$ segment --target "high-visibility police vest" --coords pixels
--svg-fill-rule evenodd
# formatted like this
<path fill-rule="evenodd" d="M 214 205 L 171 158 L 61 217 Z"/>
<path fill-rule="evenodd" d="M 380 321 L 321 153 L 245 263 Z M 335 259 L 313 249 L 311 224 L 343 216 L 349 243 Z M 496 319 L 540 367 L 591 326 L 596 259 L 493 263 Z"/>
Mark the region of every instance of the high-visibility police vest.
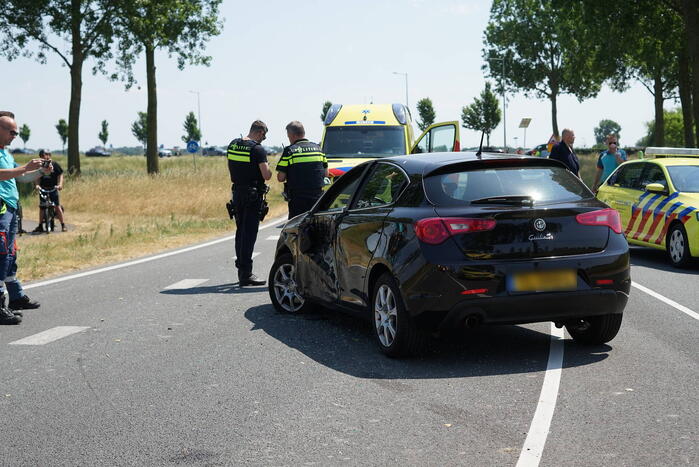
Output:
<path fill-rule="evenodd" d="M 277 165 L 277 170 L 286 173 L 287 179 L 287 188 L 291 193 L 316 192 L 322 188 L 327 164 L 327 160 L 319 145 L 302 138 L 286 148 Z"/>
<path fill-rule="evenodd" d="M 238 138 L 232 141 L 229 145 L 227 150 L 228 164 L 231 180 L 235 184 L 241 186 L 258 186 L 264 184 L 264 179 L 259 168 L 259 163 L 266 162 L 266 154 L 263 160 L 251 160 L 256 158 L 251 156 L 254 148 L 260 144 L 255 141 Z"/>

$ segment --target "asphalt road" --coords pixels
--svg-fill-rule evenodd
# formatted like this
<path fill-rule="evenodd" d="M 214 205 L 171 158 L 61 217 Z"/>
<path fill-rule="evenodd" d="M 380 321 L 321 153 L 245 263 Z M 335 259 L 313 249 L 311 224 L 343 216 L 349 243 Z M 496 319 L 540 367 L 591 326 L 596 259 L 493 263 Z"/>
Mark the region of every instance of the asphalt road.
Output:
<path fill-rule="evenodd" d="M 366 323 L 329 311 L 303 316 L 278 315 L 271 306 L 266 287 L 241 289 L 235 286 L 232 239 L 200 248 L 57 282 L 31 284 L 27 292 L 42 303 L 41 309 L 27 312 L 21 326 L 0 326 L 0 465 L 425 465 L 666 466 L 699 465 L 699 359 L 697 349 L 699 298 L 699 267 L 681 271 L 669 267 L 662 253 L 633 248 L 633 281 L 685 307 L 684 312 L 634 286 L 619 336 L 606 346 L 584 347 L 553 337 L 550 324 L 482 328 L 466 333 L 462 339 L 442 342 L 421 359 L 391 360 L 378 353 Z M 267 275 L 279 229 L 271 226 L 259 232 L 255 270 Z"/>

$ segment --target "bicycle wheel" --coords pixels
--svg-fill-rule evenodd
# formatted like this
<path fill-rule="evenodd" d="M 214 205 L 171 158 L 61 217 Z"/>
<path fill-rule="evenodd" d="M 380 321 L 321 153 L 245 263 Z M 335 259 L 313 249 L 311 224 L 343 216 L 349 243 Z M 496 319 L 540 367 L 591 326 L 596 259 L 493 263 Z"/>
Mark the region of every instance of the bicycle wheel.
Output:
<path fill-rule="evenodd" d="M 55 207 L 51 206 L 50 208 L 49 206 L 49 213 L 50 223 L 49 221 L 50 229 L 51 231 L 55 231 Z"/>
<path fill-rule="evenodd" d="M 43 220 L 41 225 L 46 233 L 50 233 L 50 214 L 49 209 L 50 208 L 46 207 L 43 210 Z"/>

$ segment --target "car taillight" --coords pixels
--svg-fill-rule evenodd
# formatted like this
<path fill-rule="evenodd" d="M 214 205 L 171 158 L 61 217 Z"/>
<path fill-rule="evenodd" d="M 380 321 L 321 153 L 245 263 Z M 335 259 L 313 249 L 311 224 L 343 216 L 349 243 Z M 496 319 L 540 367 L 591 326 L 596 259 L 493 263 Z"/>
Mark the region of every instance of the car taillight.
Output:
<path fill-rule="evenodd" d="M 497 222 L 493 219 L 463 218 L 427 218 L 419 220 L 415 224 L 415 231 L 418 238 L 422 241 L 429 244 L 439 244 L 443 242 L 449 237 L 453 235 L 492 230 L 495 226 Z"/>
<path fill-rule="evenodd" d="M 607 226 L 617 233 L 622 233 L 622 226 L 619 213 L 615 210 L 610 208 L 579 214 L 576 217 L 577 222 L 583 225 L 588 225 Z"/>

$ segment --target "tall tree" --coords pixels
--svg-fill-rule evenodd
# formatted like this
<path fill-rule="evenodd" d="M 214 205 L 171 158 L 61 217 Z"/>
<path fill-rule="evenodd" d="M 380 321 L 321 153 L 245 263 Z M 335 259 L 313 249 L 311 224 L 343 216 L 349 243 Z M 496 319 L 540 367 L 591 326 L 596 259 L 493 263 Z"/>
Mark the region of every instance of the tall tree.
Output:
<path fill-rule="evenodd" d="M 595 34 L 599 34 L 599 30 L 579 27 L 582 15 L 582 6 L 580 2 L 564 2 L 565 6 L 557 7 L 552 0 L 493 0 L 489 22 L 485 31 L 483 56 L 488 74 L 508 89 L 519 91 L 525 95 L 550 99 L 553 134 L 559 136 L 557 117 L 557 100 L 559 95 L 572 94 L 580 100 L 596 96 L 601 87 L 601 83 L 612 73 L 616 60 L 599 53 L 593 40 Z"/>
<path fill-rule="evenodd" d="M 190 141 L 201 141 L 201 131 L 198 125 L 197 119 L 193 111 L 188 113 L 185 119 L 183 126 L 185 133 L 181 138 L 184 143 L 188 143 Z"/>
<path fill-rule="evenodd" d="M 599 122 L 597 127 L 593 130 L 596 143 L 600 144 L 604 143 L 607 135 L 613 134 L 617 135 L 617 138 L 621 138 L 620 137 L 621 126 L 616 122 L 612 120 L 608 119 L 604 119 Z"/>
<path fill-rule="evenodd" d="M 462 108 L 462 127 L 486 133 L 487 138 L 487 146 L 490 146 L 489 138 L 491 133 L 499 124 L 501 117 L 501 113 L 498 102 L 497 96 L 492 92 L 490 83 L 486 82 L 485 89 L 481 92 L 480 97 L 475 98 L 473 103 L 467 106 Z"/>
<path fill-rule="evenodd" d="M 426 98 L 420 99 L 417 103 L 417 108 L 420 119 L 417 123 L 420 130 L 425 131 L 428 127 L 434 123 L 436 116 L 431 99 L 427 97 Z"/>
<path fill-rule="evenodd" d="M 48 52 L 56 53 L 69 69 L 71 78 L 71 94 L 69 107 L 68 144 L 68 172 L 72 174 L 80 174 L 79 135 L 79 124 L 82 90 L 82 77 L 83 65 L 88 58 L 94 59 L 93 73 L 104 70 L 105 62 L 112 57 L 110 45 L 114 32 L 114 18 L 116 11 L 116 0 L 5 0 L 3 10 L 8 13 L 0 16 L 0 53 L 11 60 L 20 55 L 32 55 L 29 43 L 37 43 L 38 51 L 34 54 L 41 63 L 46 62 Z"/>
<path fill-rule="evenodd" d="M 20 139 L 22 139 L 24 145 L 26 148 L 26 143 L 29 139 L 31 134 L 31 131 L 27 124 L 23 124 L 20 128 L 19 131 L 19 135 Z"/>
<path fill-rule="evenodd" d="M 147 151 L 148 137 L 148 120 L 146 112 L 138 112 L 138 119 L 132 123 L 131 130 L 133 135 L 137 140 L 143 144 L 145 152 Z"/>
<path fill-rule="evenodd" d="M 101 130 L 98 135 L 98 136 L 104 147 L 106 144 L 109 136 L 108 129 L 108 122 L 104 119 L 101 123 Z"/>
<path fill-rule="evenodd" d="M 67 141 L 69 132 L 69 128 L 67 123 L 64 119 L 60 119 L 55 127 L 62 142 L 62 148 L 65 153 L 65 145 Z"/>
<path fill-rule="evenodd" d="M 683 116 L 681 108 L 668 111 L 664 111 L 664 124 L 663 128 L 665 132 L 663 136 L 664 145 L 668 147 L 684 147 L 683 124 Z M 642 147 L 653 146 L 653 142 L 659 140 L 655 134 L 657 127 L 654 121 L 650 121 L 645 123 L 647 130 L 647 134 L 635 144 Z"/>
<path fill-rule="evenodd" d="M 323 121 L 324 122 L 326 117 L 329 110 L 332 105 L 332 102 L 330 101 L 325 101 L 323 105 L 321 115 L 320 114 L 321 121 Z"/>
<path fill-rule="evenodd" d="M 220 34 L 222 22 L 218 20 L 220 0 L 118 0 L 121 12 L 118 21 L 128 33 L 120 36 L 119 51 L 119 62 L 127 82 L 127 87 L 133 83 L 132 69 L 138 55 L 145 51 L 148 95 L 148 119 L 147 170 L 149 174 L 158 173 L 157 132 L 157 97 L 155 55 L 156 49 L 166 49 L 169 54 L 177 56 L 178 68 L 183 69 L 186 63 L 208 65 L 211 60 L 210 56 L 203 55 L 206 41 L 213 36 Z"/>

